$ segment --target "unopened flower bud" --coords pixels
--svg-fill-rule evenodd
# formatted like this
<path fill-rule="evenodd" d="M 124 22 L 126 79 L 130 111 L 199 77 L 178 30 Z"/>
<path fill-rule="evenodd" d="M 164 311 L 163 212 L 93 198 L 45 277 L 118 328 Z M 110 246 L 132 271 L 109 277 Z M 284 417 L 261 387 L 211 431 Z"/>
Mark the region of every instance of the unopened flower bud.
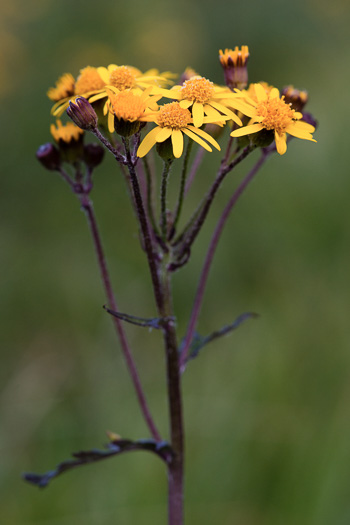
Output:
<path fill-rule="evenodd" d="M 71 100 L 69 103 L 69 106 L 66 111 L 68 115 L 78 127 L 84 130 L 90 130 L 96 129 L 98 120 L 96 113 L 91 104 L 83 97 L 78 97 L 74 104 Z"/>
<path fill-rule="evenodd" d="M 84 146 L 84 161 L 87 166 L 92 169 L 96 167 L 102 162 L 104 155 L 104 150 L 100 145 L 92 143 L 91 143 Z"/>
<path fill-rule="evenodd" d="M 236 88 L 243 89 L 248 85 L 248 77 L 247 64 L 249 57 L 249 51 L 248 46 L 242 46 L 240 50 L 237 45 L 234 50 L 230 49 L 225 49 L 225 52 L 219 51 L 219 59 L 224 71 L 226 85 L 232 90 Z"/>
<path fill-rule="evenodd" d="M 61 158 L 60 153 L 54 145 L 50 143 L 45 144 L 40 146 L 36 152 L 36 156 L 40 163 L 47 169 L 51 171 L 58 171 L 61 165 Z"/>
<path fill-rule="evenodd" d="M 308 100 L 308 96 L 307 92 L 296 89 L 292 86 L 287 86 L 282 89 L 281 95 L 283 96 L 286 103 L 291 105 L 291 108 L 298 112 L 302 112 L 302 111 Z"/>

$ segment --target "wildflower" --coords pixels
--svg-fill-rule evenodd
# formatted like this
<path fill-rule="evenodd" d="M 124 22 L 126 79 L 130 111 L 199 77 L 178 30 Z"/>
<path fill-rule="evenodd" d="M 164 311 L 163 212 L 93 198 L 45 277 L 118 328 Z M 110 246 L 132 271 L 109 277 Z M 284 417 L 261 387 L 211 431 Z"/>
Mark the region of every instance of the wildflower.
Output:
<path fill-rule="evenodd" d="M 75 80 L 73 76 L 69 73 L 64 73 L 56 82 L 56 87 L 52 87 L 48 90 L 47 95 L 52 101 L 57 102 L 70 96 L 74 95 L 75 85 Z"/>
<path fill-rule="evenodd" d="M 219 59 L 224 71 L 226 85 L 232 90 L 235 88 L 242 89 L 246 87 L 248 80 L 247 64 L 249 57 L 249 51 L 248 46 L 242 46 L 240 50 L 237 45 L 234 50 L 230 49 L 225 49 L 225 53 L 221 49 L 219 52 Z"/>
<path fill-rule="evenodd" d="M 232 137 L 238 137 L 255 133 L 264 129 L 273 131 L 277 150 L 280 155 L 284 154 L 287 148 L 286 137 L 287 132 L 291 135 L 299 138 L 316 142 L 311 135 L 315 130 L 314 126 L 300 120 L 303 116 L 301 112 L 297 112 L 286 103 L 283 95 L 281 98 L 278 89 L 274 88 L 267 94 L 264 87 L 259 84 L 255 84 L 254 86 L 257 102 L 252 98 L 247 96 L 245 101 L 235 101 L 235 107 L 245 115 L 251 119 L 248 125 L 240 129 L 234 130 L 231 134 Z"/>
<path fill-rule="evenodd" d="M 155 116 L 149 116 L 147 120 L 156 122 L 157 126 L 146 135 L 138 149 L 137 153 L 138 157 L 144 157 L 155 144 L 164 142 L 168 139 L 171 139 L 173 154 L 175 158 L 181 157 L 184 145 L 183 134 L 194 140 L 208 151 L 212 151 L 211 147 L 206 143 L 208 142 L 213 146 L 220 151 L 220 146 L 211 136 L 195 126 L 191 125 L 192 121 L 191 113 L 187 108 L 183 108 L 179 102 L 172 102 L 163 106 Z M 204 118 L 204 123 L 215 122 L 217 119 L 216 115 L 214 119 L 210 117 Z M 225 120 L 228 118 L 220 115 L 220 120 Z"/>
<path fill-rule="evenodd" d="M 82 96 L 88 99 L 94 94 L 101 91 L 105 84 L 98 72 L 97 68 L 88 66 L 80 70 L 80 74 L 76 80 L 74 86 L 74 92 L 65 94 L 66 95 L 57 100 L 55 105 L 52 107 L 51 112 L 54 116 L 60 116 L 67 108 L 70 101 L 74 102 L 78 96 Z"/>
<path fill-rule="evenodd" d="M 168 79 L 160 75 L 157 69 L 150 70 L 144 74 L 135 67 L 122 65 L 123 66 L 119 66 L 112 64 L 107 67 L 100 67 L 97 69 L 100 76 L 107 86 L 116 88 L 119 92 L 127 89 L 138 88 L 144 89 L 152 85 L 160 85 L 168 83 Z"/>
<path fill-rule="evenodd" d="M 104 156 L 105 151 L 101 145 L 93 143 L 90 143 L 84 146 L 84 161 L 87 166 L 91 169 L 93 169 L 99 165 L 102 161 Z"/>
<path fill-rule="evenodd" d="M 127 137 L 138 131 L 141 122 L 150 114 L 150 109 L 154 113 L 158 108 L 157 102 L 162 95 L 150 96 L 151 87 L 143 91 L 133 92 L 128 90 L 117 93 L 107 89 L 108 99 L 106 107 L 108 112 L 108 129 L 112 134 L 116 128 L 117 133 Z"/>
<path fill-rule="evenodd" d="M 83 97 L 78 97 L 73 104 L 71 100 L 67 109 L 68 115 L 78 127 L 84 130 L 92 130 L 96 128 L 98 120 L 96 113 L 93 108 L 91 104 Z"/>
<path fill-rule="evenodd" d="M 228 117 L 241 126 L 242 122 L 236 114 L 227 107 L 227 104 L 222 102 L 223 99 L 242 96 L 240 94 L 228 92 L 226 88 L 216 86 L 210 81 L 204 77 L 196 76 L 187 80 L 180 86 L 175 86 L 170 90 L 160 90 L 164 97 L 180 100 L 180 107 L 187 109 L 192 107 L 193 121 L 194 125 L 199 128 L 203 125 L 205 116 L 209 117 L 213 123 L 215 119 L 219 121 L 223 114 Z"/>

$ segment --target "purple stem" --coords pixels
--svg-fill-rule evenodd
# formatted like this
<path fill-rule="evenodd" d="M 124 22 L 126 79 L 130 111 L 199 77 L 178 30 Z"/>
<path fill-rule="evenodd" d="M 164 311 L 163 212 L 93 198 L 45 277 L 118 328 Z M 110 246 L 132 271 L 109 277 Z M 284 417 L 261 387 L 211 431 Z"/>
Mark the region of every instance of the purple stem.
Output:
<path fill-rule="evenodd" d="M 193 182 L 196 175 L 198 169 L 203 159 L 204 155 L 206 151 L 204 148 L 200 147 L 197 152 L 193 162 L 191 168 L 186 184 L 185 189 L 185 196 L 186 196 Z"/>
<path fill-rule="evenodd" d="M 118 311 L 116 302 L 112 288 L 108 270 L 102 244 L 92 203 L 90 199 L 86 194 L 79 195 L 83 210 L 86 214 L 95 249 L 100 270 L 101 276 L 109 306 L 113 310 Z M 161 441 L 161 437 L 156 427 L 150 412 L 140 380 L 131 352 L 122 323 L 118 318 L 113 317 L 114 325 L 121 344 L 123 354 L 133 382 L 141 409 L 146 422 L 152 435 L 157 441 Z"/>
<path fill-rule="evenodd" d="M 201 307 L 206 284 L 211 264 L 223 229 L 232 209 L 243 192 L 255 176 L 258 171 L 265 161 L 268 155 L 267 153 L 263 153 L 252 169 L 242 181 L 232 196 L 225 208 L 218 222 L 209 245 L 206 257 L 199 280 L 195 300 L 190 319 L 181 354 L 180 365 L 182 373 L 185 369 L 185 368 L 189 350 L 196 326 Z"/>

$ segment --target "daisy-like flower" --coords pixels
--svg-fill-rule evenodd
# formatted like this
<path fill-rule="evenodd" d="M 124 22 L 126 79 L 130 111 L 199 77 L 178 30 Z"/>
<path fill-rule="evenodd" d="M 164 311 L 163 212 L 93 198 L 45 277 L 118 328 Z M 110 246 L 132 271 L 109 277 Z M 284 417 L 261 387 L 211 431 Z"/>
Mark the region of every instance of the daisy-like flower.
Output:
<path fill-rule="evenodd" d="M 48 90 L 47 95 L 52 101 L 57 102 L 68 97 L 74 95 L 75 84 L 75 80 L 73 76 L 69 73 L 64 73 L 56 82 L 56 86 L 52 87 Z"/>
<path fill-rule="evenodd" d="M 232 137 L 238 137 L 251 134 L 256 133 L 264 129 L 274 131 L 274 136 L 277 150 L 280 155 L 284 154 L 287 149 L 287 133 L 291 135 L 299 138 L 316 142 L 312 137 L 315 127 L 301 120 L 303 116 L 301 112 L 297 112 L 286 103 L 283 95 L 281 98 L 277 88 L 273 88 L 268 94 L 261 84 L 255 84 L 254 86 L 257 102 L 252 98 L 247 96 L 245 101 L 235 100 L 235 107 L 245 115 L 251 119 L 248 125 L 240 129 L 234 130 L 231 134 Z"/>
<path fill-rule="evenodd" d="M 80 70 L 80 74 L 76 80 L 74 86 L 74 92 L 67 94 L 56 102 L 50 112 L 55 116 L 60 116 L 67 108 L 70 101 L 76 102 L 75 101 L 77 97 L 82 96 L 87 99 L 88 99 L 94 94 L 101 91 L 101 90 L 106 84 L 99 74 L 97 68 L 88 66 Z"/>
<path fill-rule="evenodd" d="M 137 93 L 127 90 L 116 93 L 107 89 L 108 99 L 107 103 L 108 117 L 108 128 L 111 134 L 116 130 L 120 135 L 129 136 L 137 132 L 140 126 L 140 122 L 147 120 L 150 114 L 154 115 L 155 111 L 158 107 L 157 102 L 161 96 L 150 96 L 151 87 L 143 92 Z"/>
<path fill-rule="evenodd" d="M 242 89 L 247 85 L 248 81 L 247 63 L 249 58 L 249 51 L 248 46 L 242 46 L 241 50 L 237 45 L 234 50 L 226 48 L 224 53 L 221 49 L 219 52 L 219 59 L 224 71 L 226 85 L 231 89 L 237 88 Z"/>
<path fill-rule="evenodd" d="M 236 114 L 228 108 L 226 99 L 223 103 L 223 99 L 234 98 L 242 96 L 240 93 L 232 93 L 225 87 L 216 86 L 209 80 L 203 77 L 197 76 L 187 80 L 180 86 L 175 86 L 170 90 L 161 90 L 162 96 L 174 99 L 179 101 L 180 107 L 186 109 L 192 107 L 193 121 L 194 125 L 199 128 L 203 125 L 205 116 L 210 117 L 212 122 L 221 120 L 222 114 L 228 117 L 241 126 L 242 122 Z"/>
<path fill-rule="evenodd" d="M 220 146 L 209 134 L 191 124 L 193 119 L 189 110 L 181 106 L 180 102 L 172 102 L 161 107 L 158 114 L 144 118 L 144 121 L 153 121 L 158 125 L 146 135 L 139 147 L 137 153 L 138 157 L 142 157 L 146 155 L 155 144 L 164 142 L 171 137 L 173 154 L 176 159 L 182 156 L 184 144 L 183 133 L 209 151 L 212 151 L 210 144 L 220 151 Z M 215 114 L 215 118 L 205 117 L 203 123 L 217 122 L 218 118 Z M 219 114 L 220 121 L 228 119 Z"/>
<path fill-rule="evenodd" d="M 51 124 L 50 129 L 51 134 L 57 143 L 61 142 L 68 144 L 72 142 L 78 142 L 81 137 L 85 132 L 73 123 L 68 121 L 64 126 L 59 118 L 56 122 L 56 126 L 53 124 Z"/>

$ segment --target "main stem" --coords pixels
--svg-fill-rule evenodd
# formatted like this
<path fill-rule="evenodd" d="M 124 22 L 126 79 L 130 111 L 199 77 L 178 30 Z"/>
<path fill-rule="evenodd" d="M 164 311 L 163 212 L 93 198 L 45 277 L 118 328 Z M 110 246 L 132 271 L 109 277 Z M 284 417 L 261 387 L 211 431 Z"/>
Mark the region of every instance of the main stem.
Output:
<path fill-rule="evenodd" d="M 159 315 L 164 319 L 163 330 L 164 343 L 166 354 L 167 378 L 171 444 L 174 455 L 168 464 L 168 525 L 183 525 L 183 478 L 184 456 L 184 437 L 182 407 L 181 382 L 178 346 L 175 325 L 173 319 L 172 297 L 169 273 L 164 259 L 161 268 L 152 244 L 151 236 L 134 164 L 131 158 L 128 139 L 123 139 L 129 171 L 133 189 L 136 208 L 152 280 L 155 297 Z"/>
<path fill-rule="evenodd" d="M 117 311 L 117 305 L 112 288 L 103 248 L 92 203 L 88 195 L 84 194 L 80 196 L 81 204 L 87 218 L 94 245 L 104 289 L 110 308 Z M 123 354 L 133 382 L 141 409 L 143 415 L 153 437 L 160 442 L 161 437 L 156 427 L 150 412 L 140 380 L 131 352 L 122 323 L 118 318 L 113 317 L 114 325 L 121 344 Z"/>

